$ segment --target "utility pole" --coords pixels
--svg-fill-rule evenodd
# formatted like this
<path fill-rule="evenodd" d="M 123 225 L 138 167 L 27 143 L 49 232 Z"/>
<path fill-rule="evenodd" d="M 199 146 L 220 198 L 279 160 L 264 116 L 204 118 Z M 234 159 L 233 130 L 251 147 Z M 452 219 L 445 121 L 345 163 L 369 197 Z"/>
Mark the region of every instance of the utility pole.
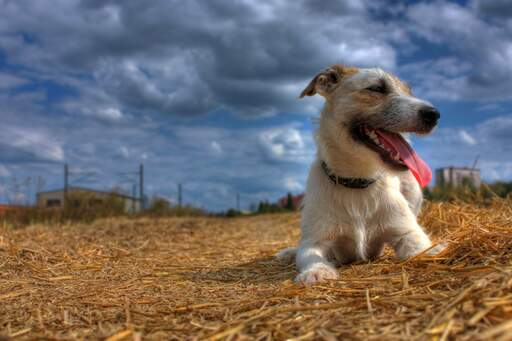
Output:
<path fill-rule="evenodd" d="M 471 168 L 473 170 L 475 170 L 478 162 L 479 160 L 480 155 L 477 155 Z"/>
<path fill-rule="evenodd" d="M 63 205 L 64 207 L 67 203 L 68 193 L 69 170 L 68 165 L 66 162 L 64 165 L 64 200 Z"/>
<path fill-rule="evenodd" d="M 240 195 L 238 192 L 236 195 L 236 205 L 237 211 L 240 211 Z"/>
<path fill-rule="evenodd" d="M 141 209 L 144 209 L 144 166 L 141 162 L 139 172 L 139 192 Z"/>
<path fill-rule="evenodd" d="M 132 213 L 136 213 L 136 185 L 135 182 L 132 186 Z"/>
<path fill-rule="evenodd" d="M 178 207 L 181 208 L 182 206 L 182 185 L 180 182 L 178 185 Z"/>

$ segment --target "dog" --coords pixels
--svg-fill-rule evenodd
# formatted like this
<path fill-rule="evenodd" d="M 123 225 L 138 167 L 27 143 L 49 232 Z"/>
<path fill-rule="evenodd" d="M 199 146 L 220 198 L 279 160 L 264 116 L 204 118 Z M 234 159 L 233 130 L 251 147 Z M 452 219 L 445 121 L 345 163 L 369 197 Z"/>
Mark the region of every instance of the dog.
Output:
<path fill-rule="evenodd" d="M 301 211 L 301 239 L 298 247 L 285 249 L 278 254 L 276 258 L 291 262 L 294 258 L 299 272 L 296 281 L 307 285 L 338 278 L 336 267 L 350 262 L 373 260 L 380 256 L 385 244 L 391 245 L 399 259 L 406 259 L 428 250 L 428 255 L 435 255 L 443 249 L 445 245 L 432 246 L 432 242 L 416 220 L 422 204 L 422 190 L 431 180 L 432 174 L 428 166 L 414 151 L 404 136 L 409 133 L 428 134 L 435 128 L 440 118 L 440 113 L 432 104 L 413 95 L 410 87 L 397 77 L 378 68 L 363 69 L 341 65 L 333 65 L 316 75 L 302 92 L 300 98 L 317 94 L 325 97 L 325 104 L 320 117 L 316 134 L 317 156 L 310 169 Z"/>

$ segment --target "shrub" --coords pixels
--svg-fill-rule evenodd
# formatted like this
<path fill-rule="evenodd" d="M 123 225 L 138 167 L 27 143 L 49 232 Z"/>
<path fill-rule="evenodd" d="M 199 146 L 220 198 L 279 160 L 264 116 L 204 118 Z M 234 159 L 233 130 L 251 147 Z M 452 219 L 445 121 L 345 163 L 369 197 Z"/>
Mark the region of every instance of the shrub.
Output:
<path fill-rule="evenodd" d="M 145 215 L 156 216 L 160 217 L 169 216 L 203 216 L 208 215 L 206 211 L 200 208 L 195 207 L 191 205 L 184 205 L 180 206 L 176 205 L 172 205 L 167 199 L 160 197 L 154 197 L 150 202 L 149 207 L 143 212 L 139 215 Z"/>

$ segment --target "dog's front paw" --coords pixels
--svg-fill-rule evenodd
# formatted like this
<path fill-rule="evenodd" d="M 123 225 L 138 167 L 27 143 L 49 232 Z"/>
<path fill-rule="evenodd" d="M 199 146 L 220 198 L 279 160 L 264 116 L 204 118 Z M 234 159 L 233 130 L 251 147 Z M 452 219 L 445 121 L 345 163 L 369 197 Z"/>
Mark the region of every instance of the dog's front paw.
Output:
<path fill-rule="evenodd" d="M 440 243 L 426 252 L 426 255 L 431 256 L 435 256 L 439 254 L 444 251 L 447 247 L 448 246 L 447 243 Z"/>
<path fill-rule="evenodd" d="M 296 278 L 296 282 L 304 285 L 309 286 L 329 280 L 337 279 L 338 277 L 337 271 L 333 268 L 329 266 L 325 265 L 317 265 L 300 273 Z"/>
<path fill-rule="evenodd" d="M 279 261 L 283 262 L 284 263 L 291 264 L 294 260 L 296 256 L 297 250 L 296 248 L 285 248 L 277 254 L 276 254 L 275 258 Z"/>

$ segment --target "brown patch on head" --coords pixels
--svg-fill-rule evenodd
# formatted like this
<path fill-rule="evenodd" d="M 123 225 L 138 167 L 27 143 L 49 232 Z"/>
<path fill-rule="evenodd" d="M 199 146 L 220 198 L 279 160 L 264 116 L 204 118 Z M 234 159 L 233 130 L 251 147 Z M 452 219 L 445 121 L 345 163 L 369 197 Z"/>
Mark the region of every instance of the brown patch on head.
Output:
<path fill-rule="evenodd" d="M 339 64 L 335 64 L 316 75 L 306 88 L 301 92 L 300 97 L 301 99 L 305 96 L 312 96 L 317 93 L 325 97 L 326 97 L 330 94 L 343 78 L 345 78 L 358 72 L 358 69 L 353 67 L 349 67 Z"/>
<path fill-rule="evenodd" d="M 355 67 L 346 66 L 341 64 L 335 64 L 330 67 L 331 68 L 337 71 L 343 77 L 348 77 L 357 73 L 359 69 Z"/>
<path fill-rule="evenodd" d="M 359 112 L 370 113 L 376 110 L 380 110 L 380 107 L 385 104 L 387 99 L 387 94 L 375 92 L 371 91 L 363 90 L 353 93 L 351 96 L 355 106 Z"/>
<path fill-rule="evenodd" d="M 351 94 L 351 98 L 358 111 L 369 114 L 381 111 L 383 106 L 387 105 L 389 100 L 389 94 L 397 91 L 407 95 L 412 96 L 411 90 L 408 84 L 397 77 L 389 73 L 385 73 L 381 79 L 380 84 L 375 84 L 367 88 L 358 91 Z"/>
<path fill-rule="evenodd" d="M 403 81 L 394 75 L 390 74 L 388 74 L 394 85 L 402 92 L 410 96 L 412 96 L 412 91 L 409 85 L 404 81 Z"/>

